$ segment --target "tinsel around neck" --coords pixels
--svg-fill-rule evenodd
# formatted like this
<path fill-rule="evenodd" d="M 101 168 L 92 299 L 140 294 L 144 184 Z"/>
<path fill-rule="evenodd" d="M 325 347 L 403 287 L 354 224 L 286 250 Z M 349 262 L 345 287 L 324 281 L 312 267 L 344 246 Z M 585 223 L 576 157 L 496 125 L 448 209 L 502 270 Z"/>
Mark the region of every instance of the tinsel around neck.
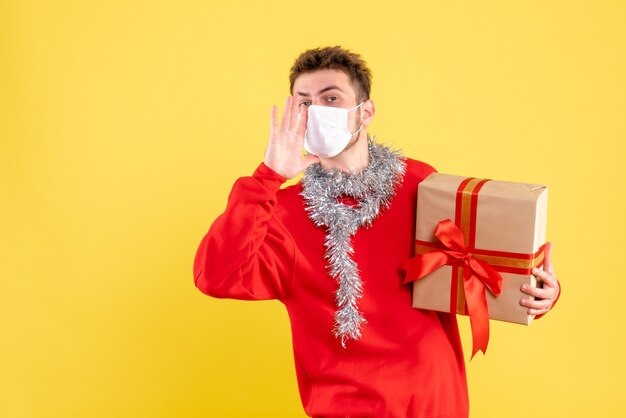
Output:
<path fill-rule="evenodd" d="M 329 274 L 338 281 L 338 288 L 335 295 L 337 310 L 335 316 L 334 335 L 340 339 L 344 348 L 346 339 L 359 339 L 361 335 L 361 325 L 366 322 L 358 307 L 358 299 L 362 298 L 363 287 L 358 268 L 352 257 L 354 250 L 350 240 L 360 227 L 369 227 L 381 211 L 389 207 L 397 186 L 401 183 L 406 167 L 401 154 L 383 145 L 376 143 L 373 137 L 368 136 L 369 164 L 359 172 L 346 172 L 339 170 L 324 171 L 319 164 L 313 164 L 306 169 L 302 181 L 303 188 L 302 195 L 305 201 L 305 208 L 311 220 L 318 226 L 327 228 L 325 243 L 326 250 L 325 258 L 328 262 Z M 337 199 L 341 196 L 348 196 L 357 200 L 357 204 L 353 206 L 342 203 Z"/>

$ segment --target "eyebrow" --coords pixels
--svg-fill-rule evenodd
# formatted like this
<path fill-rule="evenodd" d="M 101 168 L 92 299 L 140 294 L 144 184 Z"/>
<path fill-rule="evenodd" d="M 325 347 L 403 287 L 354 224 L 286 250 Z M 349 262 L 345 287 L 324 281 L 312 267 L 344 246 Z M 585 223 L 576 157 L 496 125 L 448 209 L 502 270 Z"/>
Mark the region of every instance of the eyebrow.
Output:
<path fill-rule="evenodd" d="M 330 90 L 336 89 L 342 92 L 344 92 L 340 87 L 333 85 L 321 89 L 318 93 L 319 94 L 321 94 Z M 309 97 L 310 95 L 309 93 L 297 91 L 298 95 L 301 96 Z"/>

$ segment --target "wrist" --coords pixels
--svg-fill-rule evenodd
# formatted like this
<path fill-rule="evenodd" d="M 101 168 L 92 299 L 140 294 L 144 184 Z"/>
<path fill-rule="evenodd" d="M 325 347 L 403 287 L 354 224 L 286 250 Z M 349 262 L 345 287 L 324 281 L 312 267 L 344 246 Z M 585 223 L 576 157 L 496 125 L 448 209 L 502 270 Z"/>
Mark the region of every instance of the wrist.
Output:
<path fill-rule="evenodd" d="M 287 181 L 288 178 L 285 177 L 266 164 L 264 161 L 255 170 L 252 176 L 261 182 L 269 188 L 274 190 L 278 190 L 283 183 Z"/>

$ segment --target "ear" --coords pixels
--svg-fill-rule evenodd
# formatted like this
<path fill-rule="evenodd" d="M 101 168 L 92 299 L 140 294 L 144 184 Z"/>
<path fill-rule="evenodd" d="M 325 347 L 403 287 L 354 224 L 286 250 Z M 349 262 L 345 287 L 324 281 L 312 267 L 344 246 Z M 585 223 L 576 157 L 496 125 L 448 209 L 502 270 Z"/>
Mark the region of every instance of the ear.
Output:
<path fill-rule="evenodd" d="M 365 127 L 366 127 L 371 123 L 373 118 L 375 114 L 375 108 L 374 103 L 370 98 L 363 103 L 361 107 L 362 111 L 361 124 Z"/>

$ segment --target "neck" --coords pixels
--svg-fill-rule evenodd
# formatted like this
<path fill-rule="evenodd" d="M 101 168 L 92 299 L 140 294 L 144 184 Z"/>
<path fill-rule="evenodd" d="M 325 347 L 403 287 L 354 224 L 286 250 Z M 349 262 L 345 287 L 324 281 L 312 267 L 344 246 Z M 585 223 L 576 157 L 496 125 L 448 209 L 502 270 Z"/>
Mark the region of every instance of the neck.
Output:
<path fill-rule="evenodd" d="M 320 158 L 320 165 L 324 171 L 338 170 L 349 173 L 358 173 L 369 165 L 369 150 L 366 130 L 362 129 L 357 135 L 356 139 L 353 139 L 343 151 L 335 157 L 329 158 Z"/>

